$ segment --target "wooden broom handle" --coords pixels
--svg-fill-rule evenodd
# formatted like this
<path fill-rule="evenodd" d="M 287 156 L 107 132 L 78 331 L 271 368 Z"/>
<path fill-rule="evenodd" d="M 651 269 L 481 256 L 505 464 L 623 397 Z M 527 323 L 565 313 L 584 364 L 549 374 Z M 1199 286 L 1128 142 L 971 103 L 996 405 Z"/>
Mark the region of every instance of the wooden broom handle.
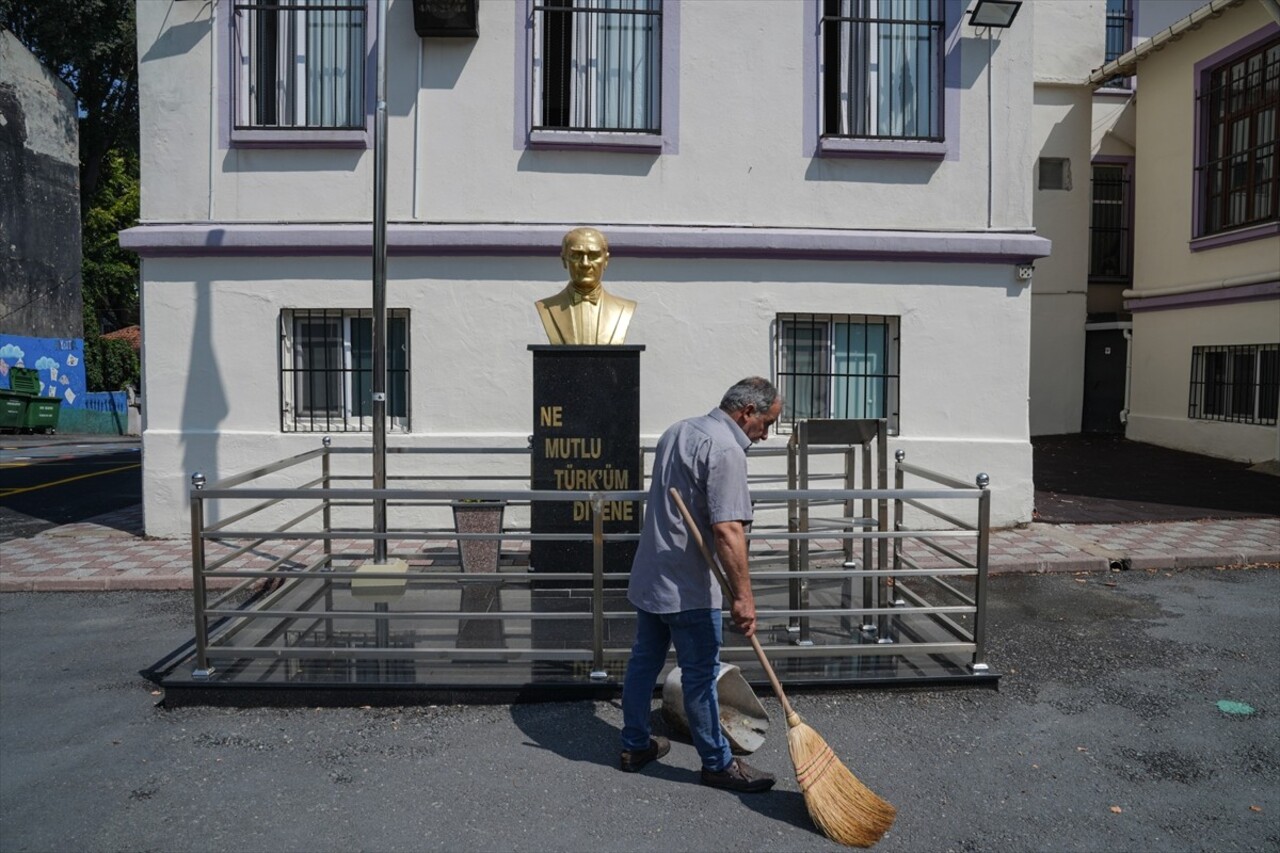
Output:
<path fill-rule="evenodd" d="M 720 584 L 725 594 L 732 600 L 736 600 L 736 594 L 726 577 L 702 538 L 700 531 L 689 512 L 679 493 L 674 487 L 668 491 L 684 519 L 687 527 L 708 565 Z M 798 724 L 799 720 L 789 703 L 774 670 L 754 633 L 749 639 L 760 663 L 765 672 L 791 726 Z M 796 723 L 791 722 L 792 718 L 796 718 Z"/>

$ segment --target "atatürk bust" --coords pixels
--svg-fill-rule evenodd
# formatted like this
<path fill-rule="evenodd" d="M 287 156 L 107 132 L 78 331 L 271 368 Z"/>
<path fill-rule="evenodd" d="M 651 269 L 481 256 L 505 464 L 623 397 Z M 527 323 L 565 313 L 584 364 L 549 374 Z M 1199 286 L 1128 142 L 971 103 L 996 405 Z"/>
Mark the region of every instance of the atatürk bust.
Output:
<path fill-rule="evenodd" d="M 607 294 L 602 285 L 602 278 L 609 259 L 608 243 L 603 234 L 594 228 L 577 228 L 567 233 L 562 242 L 561 260 L 569 273 L 569 283 L 557 294 L 535 303 L 550 344 L 574 345 L 623 344 L 636 302 Z"/>

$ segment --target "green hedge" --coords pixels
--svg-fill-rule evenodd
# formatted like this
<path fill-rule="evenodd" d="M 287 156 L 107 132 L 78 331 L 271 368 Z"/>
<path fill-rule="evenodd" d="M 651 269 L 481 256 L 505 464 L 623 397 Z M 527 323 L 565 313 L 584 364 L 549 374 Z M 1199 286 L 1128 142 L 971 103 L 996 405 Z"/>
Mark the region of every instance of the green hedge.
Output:
<path fill-rule="evenodd" d="M 93 337 L 84 340 L 84 357 L 87 391 L 118 391 L 130 385 L 140 388 L 140 363 L 137 353 L 128 341 Z"/>

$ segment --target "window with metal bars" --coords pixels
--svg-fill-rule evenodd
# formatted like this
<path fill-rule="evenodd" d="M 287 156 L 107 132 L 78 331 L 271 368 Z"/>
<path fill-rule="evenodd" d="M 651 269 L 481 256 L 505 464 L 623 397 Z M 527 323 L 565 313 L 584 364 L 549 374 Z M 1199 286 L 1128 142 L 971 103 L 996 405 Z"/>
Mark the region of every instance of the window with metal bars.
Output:
<path fill-rule="evenodd" d="M 1258 224 L 1280 221 L 1280 179 L 1277 174 L 1277 116 L 1280 111 L 1280 38 L 1276 38 L 1209 71 L 1206 89 L 1199 94 L 1203 139 L 1201 162 L 1196 165 L 1203 207 L 1197 233 L 1207 235 Z"/>
<path fill-rule="evenodd" d="M 280 381 L 282 432 L 336 432 L 372 430 L 373 320 L 369 309 L 292 309 L 281 312 L 282 355 Z M 407 309 L 388 310 L 387 335 L 387 426 L 389 430 L 409 430 L 408 384 L 409 365 Z"/>
<path fill-rule="evenodd" d="M 822 135 L 858 139 L 943 141 L 944 13 L 941 0 L 822 0 L 821 39 Z"/>
<path fill-rule="evenodd" d="M 1107 0 L 1106 17 L 1104 64 L 1118 58 L 1130 49 L 1133 39 L 1133 0 Z M 1131 77 L 1117 76 L 1106 81 L 1103 85 L 1110 88 L 1131 88 Z"/>
<path fill-rule="evenodd" d="M 774 327 L 776 383 L 784 398 L 784 407 L 779 422 L 785 429 L 804 419 L 830 418 L 845 419 L 886 418 L 890 432 L 897 435 L 899 390 L 898 362 L 899 348 L 898 317 L 843 314 L 779 314 Z"/>
<path fill-rule="evenodd" d="M 1193 346 L 1188 418 L 1266 425 L 1275 425 L 1280 407 L 1280 344 Z"/>
<path fill-rule="evenodd" d="M 662 18 L 662 0 L 536 0 L 533 6 L 532 70 L 534 115 L 533 130 L 558 130 L 660 133 Z"/>
<path fill-rule="evenodd" d="M 1132 281 L 1131 264 L 1133 246 L 1129 166 L 1122 164 L 1095 164 L 1092 168 L 1092 199 L 1090 229 L 1089 277 L 1091 281 L 1125 283 Z"/>
<path fill-rule="evenodd" d="M 234 122 L 235 129 L 277 129 L 302 130 L 365 129 L 365 84 L 367 8 L 365 0 L 235 0 L 232 29 L 236 52 Z"/>

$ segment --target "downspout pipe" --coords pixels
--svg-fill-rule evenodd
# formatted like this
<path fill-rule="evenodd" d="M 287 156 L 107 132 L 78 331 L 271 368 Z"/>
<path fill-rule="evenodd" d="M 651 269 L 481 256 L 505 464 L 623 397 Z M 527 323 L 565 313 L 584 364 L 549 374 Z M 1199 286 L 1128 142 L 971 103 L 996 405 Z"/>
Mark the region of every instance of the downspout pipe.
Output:
<path fill-rule="evenodd" d="M 1133 352 L 1133 337 L 1131 327 L 1121 331 L 1126 343 L 1126 362 L 1125 373 L 1124 406 L 1119 414 L 1119 418 L 1122 425 L 1127 425 L 1129 417 Z"/>

